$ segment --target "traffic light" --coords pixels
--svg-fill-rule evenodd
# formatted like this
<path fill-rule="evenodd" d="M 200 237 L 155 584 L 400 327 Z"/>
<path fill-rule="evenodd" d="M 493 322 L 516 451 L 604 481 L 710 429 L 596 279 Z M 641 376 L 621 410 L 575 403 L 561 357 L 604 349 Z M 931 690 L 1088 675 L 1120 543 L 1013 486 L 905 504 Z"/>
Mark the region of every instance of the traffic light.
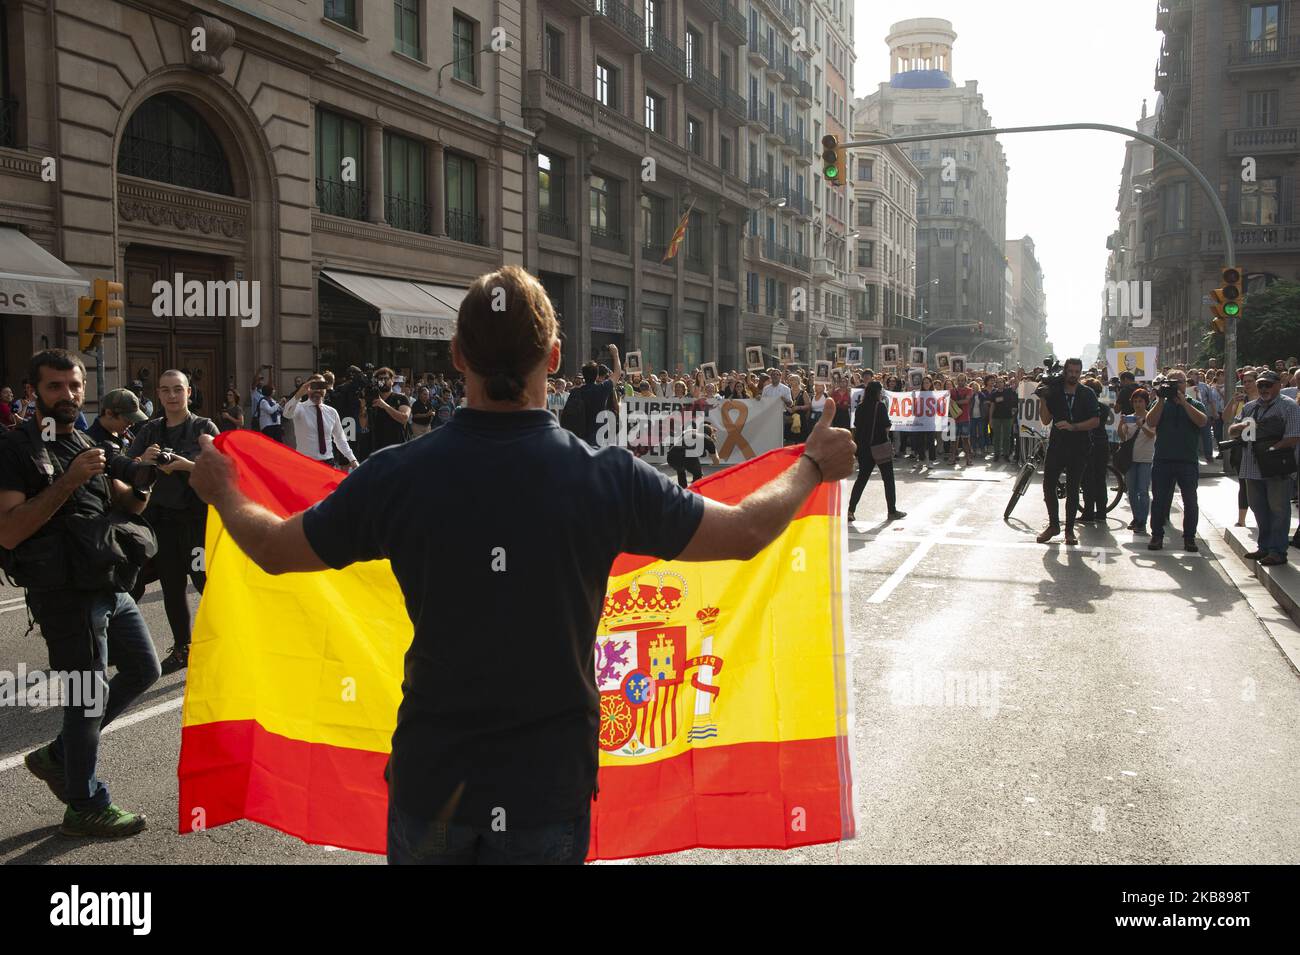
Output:
<path fill-rule="evenodd" d="M 124 284 L 100 279 L 95 279 L 92 297 L 80 297 L 78 305 L 78 321 L 79 343 L 81 351 L 88 352 L 95 350 L 110 330 L 123 327 L 125 323 L 123 294 Z"/>
<path fill-rule="evenodd" d="M 822 154 L 824 179 L 829 183 L 836 184 L 842 183 L 847 174 L 845 150 L 839 146 L 837 137 L 833 135 L 827 135 L 822 138 Z"/>
<path fill-rule="evenodd" d="M 1222 286 L 1212 291 L 1212 312 L 1214 316 L 1211 323 L 1216 332 L 1225 333 L 1228 319 L 1238 320 L 1242 313 L 1242 272 L 1234 267 L 1225 267 L 1221 272 Z"/>

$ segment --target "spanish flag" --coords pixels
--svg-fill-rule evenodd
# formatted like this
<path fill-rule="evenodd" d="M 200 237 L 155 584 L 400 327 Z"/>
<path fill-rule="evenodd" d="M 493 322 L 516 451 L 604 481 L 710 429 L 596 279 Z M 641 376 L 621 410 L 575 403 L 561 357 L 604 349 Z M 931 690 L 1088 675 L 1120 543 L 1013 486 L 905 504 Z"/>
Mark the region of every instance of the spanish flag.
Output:
<path fill-rule="evenodd" d="M 838 484 L 816 489 L 786 531 L 753 560 L 690 564 L 622 554 L 613 565 L 595 639 L 594 676 L 599 692 L 599 795 L 592 805 L 591 859 L 617 859 L 693 848 L 785 848 L 850 838 L 855 829 L 849 750 L 850 705 L 842 580 L 846 544 Z M 179 827 L 184 834 L 247 818 L 314 843 L 378 853 L 385 852 L 387 795 L 384 773 L 401 693 L 403 658 L 414 632 L 389 562 L 377 561 L 313 573 L 267 576 L 241 551 L 210 510 L 206 544 L 208 579 L 195 626 L 182 721 Z M 235 459 L 242 491 L 277 514 L 288 517 L 327 495 L 345 476 L 256 433 L 234 431 L 216 438 L 216 448 Z M 797 461 L 800 446 L 773 451 L 695 483 L 693 490 L 726 503 L 738 503 Z"/>
<path fill-rule="evenodd" d="M 675 256 L 685 236 L 691 212 L 695 203 L 693 199 L 678 224 L 663 258 L 661 264 L 666 263 Z"/>

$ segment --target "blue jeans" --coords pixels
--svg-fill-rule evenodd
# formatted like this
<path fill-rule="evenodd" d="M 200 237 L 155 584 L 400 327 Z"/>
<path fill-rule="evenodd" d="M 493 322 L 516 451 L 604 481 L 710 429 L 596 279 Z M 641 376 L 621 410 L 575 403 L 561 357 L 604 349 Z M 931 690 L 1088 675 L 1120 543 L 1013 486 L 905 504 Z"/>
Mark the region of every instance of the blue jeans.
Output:
<path fill-rule="evenodd" d="M 456 823 L 442 823 L 417 817 L 398 809 L 390 798 L 387 834 L 387 857 L 390 865 L 439 865 L 506 864 L 529 865 L 578 865 L 584 862 L 588 850 L 590 835 L 590 809 L 584 810 L 579 816 L 564 822 L 522 829 L 505 828 L 500 831 L 482 827 Z"/>
<path fill-rule="evenodd" d="M 1151 537 L 1162 538 L 1169 519 L 1175 483 L 1180 491 L 1183 504 L 1183 537 L 1185 541 L 1195 540 L 1198 520 L 1198 508 L 1197 487 L 1199 468 L 1198 462 L 1164 461 L 1154 461 L 1152 468 L 1152 494 Z"/>
<path fill-rule="evenodd" d="M 1151 502 L 1150 490 L 1152 466 L 1151 462 L 1132 462 L 1126 476 L 1126 488 L 1135 523 L 1145 529 L 1150 512 Z"/>
<path fill-rule="evenodd" d="M 1256 519 L 1258 527 L 1257 545 L 1258 549 L 1283 558 L 1287 558 L 1290 514 L 1289 477 L 1282 477 L 1262 480 L 1250 479 L 1245 481 L 1249 506 Z"/>
<path fill-rule="evenodd" d="M 149 630 L 135 602 L 126 593 L 103 592 L 65 593 L 31 594 L 32 610 L 48 647 L 50 670 L 86 674 L 85 681 L 93 680 L 94 691 L 83 682 L 83 705 L 64 704 L 62 730 L 51 746 L 51 756 L 63 764 L 66 780 L 65 798 L 72 809 L 96 811 L 107 807 L 111 801 L 108 789 L 95 775 L 100 733 L 160 677 L 160 667 Z M 109 661 L 118 669 L 110 681 L 105 677 Z"/>
<path fill-rule="evenodd" d="M 1200 429 L 1201 448 L 1203 457 L 1205 458 L 1206 463 L 1212 463 L 1214 456 L 1214 450 L 1216 446 L 1213 426 L 1208 420 L 1206 425 Z"/>

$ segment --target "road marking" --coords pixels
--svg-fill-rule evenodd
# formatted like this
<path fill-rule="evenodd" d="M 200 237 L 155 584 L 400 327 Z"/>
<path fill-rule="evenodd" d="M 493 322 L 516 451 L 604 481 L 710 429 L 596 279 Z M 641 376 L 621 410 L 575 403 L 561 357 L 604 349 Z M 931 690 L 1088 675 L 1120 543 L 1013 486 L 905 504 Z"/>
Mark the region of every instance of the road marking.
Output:
<path fill-rule="evenodd" d="M 1044 545 L 1031 541 L 999 541 L 963 539 L 932 536 L 926 537 L 913 535 L 855 534 L 854 539 L 869 542 L 924 544 L 938 545 L 943 544 L 983 547 L 994 549 L 1020 549 L 1046 551 L 1052 546 L 1062 549 L 1065 545 L 1059 540 L 1050 545 Z M 1182 557 L 1198 559 L 1208 559 L 1204 553 L 1190 553 L 1177 550 L 1148 551 L 1143 548 L 1137 551 L 1131 549 L 1091 547 L 1080 545 L 1076 548 L 1070 548 L 1065 551 L 1094 559 L 1099 554 L 1110 556 L 1153 557 Z M 938 528 L 951 532 L 964 533 L 970 530 L 966 528 Z"/>
<path fill-rule="evenodd" d="M 101 731 L 101 736 L 179 708 L 183 705 L 183 695 L 139 711 L 122 716 Z M 0 759 L 0 773 L 22 764 L 25 757 L 30 750 L 26 750 Z"/>
<path fill-rule="evenodd" d="M 941 539 L 940 535 L 947 529 L 956 529 L 959 519 L 965 515 L 965 509 L 960 508 L 953 511 L 945 526 L 937 528 L 933 534 L 919 540 L 918 546 L 868 600 L 869 603 L 883 603 L 922 560 L 934 545 Z"/>

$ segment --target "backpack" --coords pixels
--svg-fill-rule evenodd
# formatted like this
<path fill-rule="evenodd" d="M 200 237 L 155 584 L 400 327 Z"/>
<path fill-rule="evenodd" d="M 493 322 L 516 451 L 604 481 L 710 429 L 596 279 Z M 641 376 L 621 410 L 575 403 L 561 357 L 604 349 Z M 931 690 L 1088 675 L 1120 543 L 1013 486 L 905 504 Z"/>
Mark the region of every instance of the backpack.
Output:
<path fill-rule="evenodd" d="M 560 413 L 559 422 L 562 428 L 571 432 L 583 440 L 587 440 L 585 404 L 577 388 L 569 390 L 567 400 Z"/>

